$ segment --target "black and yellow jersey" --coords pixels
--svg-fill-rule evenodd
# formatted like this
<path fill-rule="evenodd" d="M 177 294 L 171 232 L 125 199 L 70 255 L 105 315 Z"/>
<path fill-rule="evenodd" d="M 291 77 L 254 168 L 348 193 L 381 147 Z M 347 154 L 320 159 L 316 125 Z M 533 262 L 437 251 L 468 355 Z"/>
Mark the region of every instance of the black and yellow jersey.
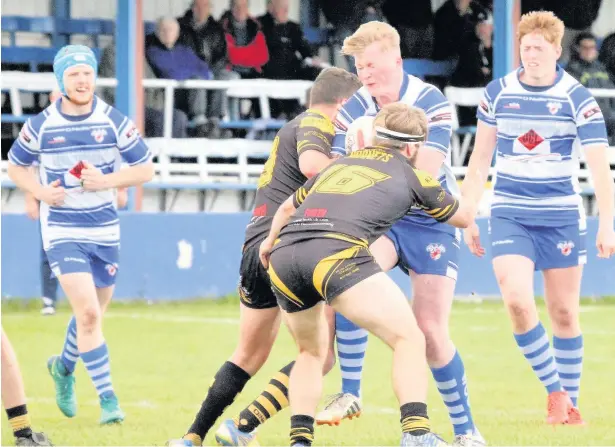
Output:
<path fill-rule="evenodd" d="M 353 241 L 368 245 L 387 231 L 396 222 L 409 212 L 413 206 L 419 206 L 438 221 L 443 222 L 453 216 L 459 206 L 458 201 L 441 187 L 440 183 L 426 172 L 415 169 L 400 152 L 380 147 L 369 147 L 337 160 L 317 176 L 309 180 L 294 193 L 293 200 L 297 211 L 279 235 L 281 245 L 307 239 L 336 235 L 350 237 Z"/>
<path fill-rule="evenodd" d="M 332 121 L 327 117 L 312 109 L 308 109 L 286 124 L 281 128 L 274 139 L 271 151 L 258 182 L 258 188 L 255 201 L 255 208 L 250 222 L 247 226 L 244 245 L 246 246 L 265 238 L 269 232 L 272 219 L 280 205 L 291 195 L 306 182 L 307 178 L 303 175 L 299 167 L 299 155 L 307 150 L 316 150 L 330 157 L 331 146 L 335 131 Z"/>

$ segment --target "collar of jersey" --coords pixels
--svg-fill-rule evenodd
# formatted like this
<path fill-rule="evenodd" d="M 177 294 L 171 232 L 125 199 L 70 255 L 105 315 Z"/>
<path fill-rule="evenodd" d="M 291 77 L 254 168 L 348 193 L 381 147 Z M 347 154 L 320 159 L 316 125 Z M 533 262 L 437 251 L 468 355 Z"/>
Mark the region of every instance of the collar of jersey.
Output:
<path fill-rule="evenodd" d="M 546 86 L 531 86 L 524 83 L 520 80 L 520 75 L 523 69 L 523 66 L 520 66 L 517 70 L 516 74 L 516 78 L 520 86 L 524 89 L 531 92 L 542 92 L 546 91 L 550 89 L 558 83 L 563 77 L 564 71 L 559 64 L 556 64 L 556 76 L 555 80 L 552 85 Z"/>
<path fill-rule="evenodd" d="M 56 101 L 56 108 L 58 112 L 64 119 L 75 122 L 82 121 L 90 117 L 94 112 L 97 106 L 97 97 L 98 96 L 94 95 L 92 105 L 92 109 L 89 113 L 81 115 L 68 115 L 64 114 L 61 110 L 61 101 Z"/>
<path fill-rule="evenodd" d="M 398 101 L 399 101 L 403 98 L 407 91 L 409 84 L 409 75 L 405 72 L 403 72 L 403 78 L 402 83 L 399 94 Z M 376 111 L 378 111 L 382 108 L 378 105 L 376 98 L 372 96 L 372 99 L 376 109 Z"/>

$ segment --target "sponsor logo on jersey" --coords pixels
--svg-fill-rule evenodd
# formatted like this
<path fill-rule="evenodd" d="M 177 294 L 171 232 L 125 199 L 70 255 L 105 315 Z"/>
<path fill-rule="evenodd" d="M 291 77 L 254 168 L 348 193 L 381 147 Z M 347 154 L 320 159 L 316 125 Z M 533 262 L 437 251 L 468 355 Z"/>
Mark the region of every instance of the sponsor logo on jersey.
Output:
<path fill-rule="evenodd" d="M 101 128 L 97 128 L 97 129 L 92 130 L 91 135 L 95 140 L 97 143 L 101 143 L 104 139 L 104 138 L 107 134 L 106 130 Z"/>
<path fill-rule="evenodd" d="M 546 105 L 549 111 L 552 115 L 554 115 L 560 111 L 562 107 L 562 103 L 557 101 L 548 101 Z"/>

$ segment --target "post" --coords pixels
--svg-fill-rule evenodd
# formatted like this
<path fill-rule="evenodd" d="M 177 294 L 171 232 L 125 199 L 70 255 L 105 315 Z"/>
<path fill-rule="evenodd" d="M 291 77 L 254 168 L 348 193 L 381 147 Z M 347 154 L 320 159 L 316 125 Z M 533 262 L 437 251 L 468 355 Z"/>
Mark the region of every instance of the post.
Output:
<path fill-rule="evenodd" d="M 53 16 L 57 23 L 57 19 L 69 19 L 71 16 L 71 0 L 53 0 L 52 7 L 53 12 Z M 55 47 L 61 47 L 69 44 L 69 36 L 65 34 L 58 34 L 57 29 L 55 29 L 52 38 L 52 45 Z"/>
<path fill-rule="evenodd" d="M 494 78 L 502 77 L 513 70 L 514 44 L 514 29 L 515 25 L 513 22 L 513 4 L 516 0 L 494 0 L 494 40 L 493 44 L 494 52 Z"/>

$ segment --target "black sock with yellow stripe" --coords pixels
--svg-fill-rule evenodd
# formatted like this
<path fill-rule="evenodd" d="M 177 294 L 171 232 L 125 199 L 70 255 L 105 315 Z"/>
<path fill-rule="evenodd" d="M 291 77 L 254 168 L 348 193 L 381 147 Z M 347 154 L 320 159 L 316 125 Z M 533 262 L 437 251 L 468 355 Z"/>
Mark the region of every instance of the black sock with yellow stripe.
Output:
<path fill-rule="evenodd" d="M 239 430 L 245 433 L 250 433 L 257 427 L 289 405 L 288 396 L 289 375 L 294 363 L 294 361 L 280 370 L 271 380 L 263 392 L 246 408 L 241 412 L 238 418 L 237 423 Z"/>
<path fill-rule="evenodd" d="M 32 436 L 32 431 L 30 425 L 30 419 L 28 414 L 26 404 L 18 406 L 12 408 L 6 409 L 7 416 L 15 437 L 18 438 L 26 438 Z"/>
<path fill-rule="evenodd" d="M 314 418 L 306 415 L 293 415 L 291 418 L 290 443 L 291 446 L 298 444 L 309 446 L 311 446 L 314 439 Z"/>
<path fill-rule="evenodd" d="M 401 413 L 401 420 L 402 432 L 417 436 L 420 436 L 430 432 L 430 423 L 427 414 L 427 406 L 425 403 L 417 402 L 403 404 L 400 409 Z"/>
<path fill-rule="evenodd" d="M 216 374 L 212 383 L 209 388 L 208 393 L 194 421 L 187 434 L 184 438 L 188 439 L 203 440 L 206 434 L 216 421 L 223 413 L 226 408 L 231 404 L 250 378 L 249 374 L 238 366 L 231 362 L 227 361 L 222 366 Z"/>

